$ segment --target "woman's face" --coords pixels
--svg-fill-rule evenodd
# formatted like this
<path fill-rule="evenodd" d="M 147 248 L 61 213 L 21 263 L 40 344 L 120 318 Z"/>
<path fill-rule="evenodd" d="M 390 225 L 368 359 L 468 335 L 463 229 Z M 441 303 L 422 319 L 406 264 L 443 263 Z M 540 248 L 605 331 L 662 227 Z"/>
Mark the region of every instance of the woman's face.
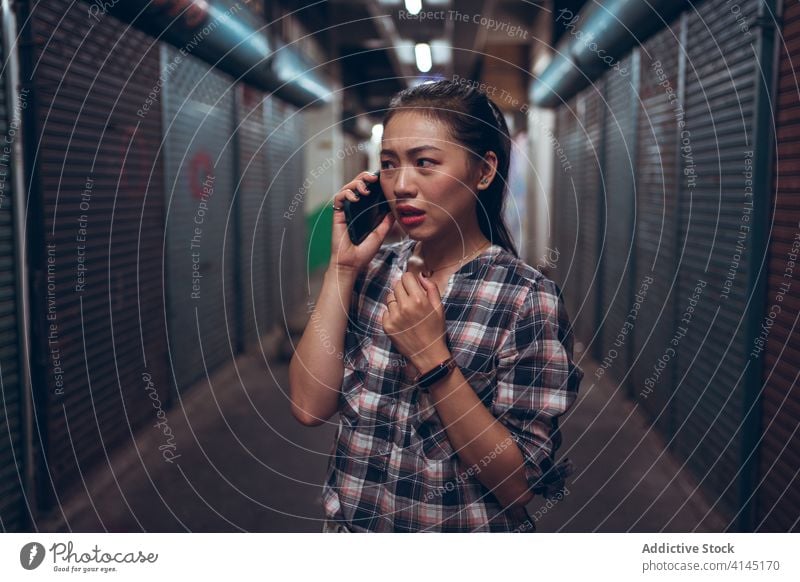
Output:
<path fill-rule="evenodd" d="M 414 240 L 445 238 L 454 234 L 467 240 L 475 235 L 471 230 L 477 228 L 475 189 L 480 178 L 479 170 L 473 169 L 467 150 L 453 139 L 447 127 L 441 122 L 418 113 L 401 112 L 394 115 L 384 129 L 382 141 L 380 182 L 390 207 L 402 229 Z"/>

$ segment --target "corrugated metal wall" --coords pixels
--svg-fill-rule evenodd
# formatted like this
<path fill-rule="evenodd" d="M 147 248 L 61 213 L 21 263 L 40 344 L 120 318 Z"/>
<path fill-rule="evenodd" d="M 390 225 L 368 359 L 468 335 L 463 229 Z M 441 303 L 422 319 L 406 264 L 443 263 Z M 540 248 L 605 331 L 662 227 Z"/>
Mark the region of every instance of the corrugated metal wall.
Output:
<path fill-rule="evenodd" d="M 570 314 L 574 314 L 574 326 L 583 304 L 583 289 L 580 279 L 582 262 L 578 246 L 579 224 L 579 206 L 580 184 L 578 170 L 578 160 L 580 144 L 577 128 L 578 123 L 575 99 L 557 110 L 554 137 L 558 144 L 552 147 L 563 149 L 563 158 L 554 152 L 554 202 L 553 215 L 557 255 L 556 269 Z"/>
<path fill-rule="evenodd" d="M 601 281 L 601 312 L 605 320 L 602 329 L 601 343 L 606 372 L 612 374 L 619 383 L 626 379 L 629 367 L 630 332 L 633 321 L 627 317 L 633 312 L 632 287 L 635 256 L 633 241 L 635 228 L 634 217 L 636 210 L 634 192 L 634 181 L 636 162 L 636 86 L 638 59 L 630 55 L 620 62 L 620 70 L 628 71 L 625 75 L 612 71 L 606 75 L 603 138 L 603 170 L 601 180 L 601 197 L 603 201 L 606 228 L 600 257 Z"/>
<path fill-rule="evenodd" d="M 744 317 L 752 307 L 746 303 L 754 278 L 751 273 L 754 159 L 769 155 L 769 148 L 753 144 L 756 119 L 755 96 L 761 74 L 753 55 L 757 33 L 757 0 L 741 1 L 734 12 L 725 0 L 712 0 L 695 4 L 699 14 L 687 13 L 640 48 L 640 105 L 634 100 L 637 84 L 627 85 L 617 71 L 610 71 L 576 96 L 583 129 L 568 125 L 570 113 L 563 105 L 557 113 L 559 141 L 569 145 L 573 131 L 585 147 L 575 163 L 582 175 L 578 225 L 571 225 L 569 216 L 557 216 L 559 244 L 566 246 L 570 228 L 578 228 L 581 290 L 589 299 L 577 319 L 577 338 L 588 343 L 604 373 L 610 370 L 616 379 L 631 369 L 631 395 L 648 410 L 676 454 L 686 463 L 717 508 L 733 517 L 749 494 L 740 468 L 747 457 L 743 434 L 746 371 L 753 337 Z M 776 419 L 766 437 L 760 470 L 775 473 L 762 488 L 758 511 L 770 528 L 786 530 L 789 517 L 769 508 L 780 500 L 796 521 L 798 501 L 786 488 L 797 484 L 796 402 L 784 402 L 797 383 L 792 351 L 777 355 L 788 339 L 797 313 L 797 300 L 786 298 L 785 320 L 776 319 L 766 364 L 776 368 L 764 397 L 763 423 Z M 793 164 L 797 147 L 788 140 L 797 133 L 797 87 L 788 80 L 792 67 L 784 56 L 779 135 L 784 163 L 783 192 L 796 191 Z M 785 193 L 778 204 L 777 236 L 772 246 L 772 297 L 780 290 L 776 269 L 781 268 L 800 225 L 788 210 L 798 207 Z M 629 357 L 610 352 L 628 309 L 640 300 Z M 596 251 L 605 242 L 601 287 L 590 288 L 588 281 L 597 265 Z M 569 194 L 565 180 L 556 181 L 557 212 L 572 212 L 564 202 Z M 795 11 L 788 11 L 786 28 L 791 48 L 798 33 Z M 590 301 L 599 301 L 600 315 L 609 317 L 602 328 L 583 314 L 593 312 Z M 602 193 L 595 179 L 596 159 L 600 159 L 606 180 Z M 635 241 L 628 235 L 635 183 Z M 633 251 L 634 270 L 624 269 L 629 249 Z M 637 151 L 632 173 L 629 157 L 632 142 Z M 631 70 L 634 51 L 619 64 Z M 646 297 L 636 295 L 651 274 Z M 612 117 L 621 115 L 626 121 L 618 126 Z"/>
<path fill-rule="evenodd" d="M 774 169 L 774 212 L 771 216 L 771 232 L 767 300 L 764 319 L 754 349 L 764 349 L 764 386 L 762 400 L 762 437 L 759 475 L 757 529 L 761 531 L 798 531 L 800 511 L 800 480 L 797 475 L 800 464 L 800 391 L 798 384 L 800 365 L 800 346 L 797 341 L 800 301 L 797 289 L 798 282 L 800 239 L 800 91 L 797 78 L 797 64 L 800 60 L 800 2 L 785 2 L 783 42 L 779 42 L 780 57 L 777 98 L 777 151 Z"/>
<path fill-rule="evenodd" d="M 228 360 L 239 344 L 251 344 L 280 318 L 279 282 L 284 288 L 285 303 L 294 308 L 303 296 L 306 237 L 302 200 L 294 224 L 278 224 L 303 181 L 304 127 L 295 108 L 233 83 L 227 76 L 103 13 L 100 23 L 90 18 L 87 2 L 23 2 L 21 10 L 32 18 L 19 22 L 31 39 L 20 48 L 29 101 L 33 150 L 26 152 L 32 173 L 29 239 L 37 242 L 31 254 L 32 365 L 42 381 L 35 385 L 36 427 L 41 431 L 35 454 L 35 479 L 43 511 L 80 486 L 80 475 L 106 461 L 109 452 L 157 415 L 154 402 L 169 407 L 172 376 L 182 390 Z M 21 396 L 17 347 L 17 307 L 12 220 L 10 160 L 0 158 L 0 258 L 0 530 L 20 529 L 24 510 L 20 481 Z M 9 136 L 9 108 L 0 78 L 0 134 Z M 278 245 L 267 238 L 286 229 L 282 269 L 278 272 Z M 278 131 L 268 147 L 267 117 Z M 231 201 L 240 176 L 238 205 Z M 266 196 L 274 175 L 274 197 Z"/>
<path fill-rule="evenodd" d="M 239 268 L 242 274 L 242 291 L 239 308 L 242 312 L 243 329 L 245 344 L 249 346 L 257 343 L 258 337 L 267 331 L 270 319 L 268 267 L 269 251 L 267 234 L 266 191 L 268 180 L 268 164 L 266 142 L 267 135 L 264 120 L 264 94 L 243 84 L 237 88 L 238 139 L 239 143 L 239 168 L 237 176 L 239 187 L 237 194 L 239 211 L 241 219 L 241 237 L 237 246 Z"/>
<path fill-rule="evenodd" d="M 290 249 L 283 253 L 281 278 L 285 281 L 284 292 L 288 305 L 295 313 L 307 311 L 302 294 L 294 291 L 306 288 L 308 279 L 307 271 L 309 262 L 308 249 L 308 230 L 305 215 L 305 203 L 300 194 L 300 189 L 306 177 L 304 149 L 306 129 L 302 113 L 294 106 L 284 103 L 284 109 L 286 133 L 292 139 L 289 145 L 290 157 L 286 168 L 288 185 L 285 194 L 286 206 L 297 204 L 298 212 L 303 214 L 302 221 L 298 220 L 287 226 L 287 239 Z M 294 329 L 295 333 L 303 329 Z M 295 321 L 294 326 L 301 322 Z"/>
<path fill-rule="evenodd" d="M 270 306 L 274 313 L 274 321 L 281 329 L 285 329 L 294 310 L 302 308 L 302 294 L 295 291 L 305 288 L 305 274 L 307 242 L 303 200 L 298 197 L 305 178 L 302 146 L 305 132 L 301 116 L 293 106 L 271 97 L 265 104 L 265 113 L 267 124 L 267 141 L 266 145 L 270 171 L 266 206 L 268 210 L 267 218 L 270 259 L 269 273 L 270 281 Z"/>
<path fill-rule="evenodd" d="M 22 433 L 22 392 L 19 363 L 17 302 L 15 284 L 18 276 L 15 255 L 13 212 L 12 157 L 7 153 L 0 153 L 0 531 L 14 531 L 20 528 L 24 518 L 23 483 L 24 470 L 21 445 Z M 4 145 L 17 140 L 22 107 L 27 106 L 29 98 L 21 93 L 19 103 L 6 104 L 6 77 L 8 68 L 4 67 L 0 82 L 0 132 Z M 0 37 L 0 60 L 5 63 L 2 39 Z M 0 34 L 2 34 L 2 22 L 0 22 Z"/>
<path fill-rule="evenodd" d="M 602 242 L 605 237 L 604 201 L 601 195 L 601 183 L 600 170 L 602 166 L 603 144 L 602 132 L 604 111 L 602 84 L 597 84 L 583 93 L 578 99 L 579 123 L 577 140 L 579 145 L 575 173 L 581 177 L 576 182 L 579 188 L 579 219 L 578 238 L 579 260 L 576 266 L 580 269 L 581 295 L 583 302 L 576 326 L 595 356 L 599 356 L 601 343 L 598 325 L 599 293 L 601 284 L 600 257 Z"/>
<path fill-rule="evenodd" d="M 653 280 L 648 290 L 647 308 L 640 310 L 634 330 L 634 357 L 631 370 L 633 384 L 637 390 L 633 395 L 652 416 L 662 434 L 671 435 L 671 408 L 668 404 L 672 395 L 675 354 L 671 341 L 675 323 L 674 300 L 676 282 L 675 255 L 676 236 L 678 119 L 680 115 L 678 66 L 680 24 L 676 23 L 650 39 L 641 49 L 640 105 L 636 107 L 638 114 L 638 143 L 636 197 L 636 282 L 644 282 L 648 276 Z"/>
<path fill-rule="evenodd" d="M 687 60 L 685 93 L 686 131 L 681 137 L 683 179 L 681 183 L 679 226 L 681 248 L 677 303 L 679 316 L 676 325 L 687 330 L 678 347 L 679 362 L 675 406 L 676 426 L 675 451 L 684 459 L 720 508 L 732 513 L 741 501 L 738 471 L 742 458 L 743 376 L 747 360 L 744 314 L 748 283 L 749 232 L 741 228 L 749 226 L 753 197 L 747 195 L 744 174 L 752 165 L 753 102 L 757 71 L 750 39 L 737 27 L 726 0 L 711 0 L 700 5 L 697 16 L 688 20 L 686 55 Z M 752 24 L 756 14 L 756 0 L 738 2 L 743 16 Z M 683 318 L 694 295 L 699 295 L 693 313 Z"/>
<path fill-rule="evenodd" d="M 168 320 L 170 359 L 177 390 L 184 390 L 197 380 L 205 377 L 234 356 L 237 341 L 235 269 L 235 232 L 232 207 L 233 191 L 237 181 L 234 177 L 234 149 L 231 135 L 234 129 L 234 81 L 193 56 L 182 57 L 176 48 L 162 45 L 162 70 L 165 74 L 164 101 L 165 164 L 167 208 L 166 223 L 166 284 L 168 288 Z"/>
<path fill-rule="evenodd" d="M 285 178 L 287 170 L 285 166 L 287 156 L 285 143 L 289 136 L 282 135 L 282 119 L 280 103 L 276 98 L 270 97 L 264 101 L 264 116 L 266 127 L 266 145 L 268 168 L 268 179 L 265 205 L 264 224 L 266 231 L 268 253 L 267 260 L 267 275 L 270 282 L 268 289 L 268 300 L 270 308 L 268 322 L 269 326 L 285 326 L 283 311 L 281 287 L 278 283 L 280 279 L 279 266 L 280 251 L 286 219 L 282 214 L 290 210 L 285 207 Z M 287 220 L 296 222 L 303 218 L 298 214 L 292 214 L 293 218 Z"/>
<path fill-rule="evenodd" d="M 163 203 L 161 169 L 157 156 L 161 126 L 158 114 L 136 115 L 159 78 L 158 53 L 151 39 L 106 15 L 101 26 L 91 26 L 86 4 L 58 0 L 37 4 L 31 21 L 37 57 L 33 83 L 39 133 L 37 167 L 42 190 L 31 195 L 42 200 L 47 248 L 44 264 L 36 266 L 44 286 L 33 290 L 34 300 L 47 309 L 46 336 L 39 338 L 37 361 L 45 363 L 47 382 L 37 399 L 40 426 L 47 427 L 45 459 L 57 490 L 76 482 L 77 475 L 105 455 L 107 448 L 131 435 L 131 429 L 156 414 L 144 388 L 146 373 L 160 394 L 166 396 L 163 320 L 153 315 L 163 313 L 160 274 Z"/>

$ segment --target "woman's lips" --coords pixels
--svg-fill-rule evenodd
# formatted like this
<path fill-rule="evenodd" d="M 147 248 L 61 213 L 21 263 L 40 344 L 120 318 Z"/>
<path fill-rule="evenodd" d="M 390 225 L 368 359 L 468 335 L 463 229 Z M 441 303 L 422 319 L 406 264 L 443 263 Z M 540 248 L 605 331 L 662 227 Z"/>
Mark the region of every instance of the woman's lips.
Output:
<path fill-rule="evenodd" d="M 413 204 L 407 203 L 401 203 L 396 206 L 396 210 L 398 219 L 403 226 L 412 227 L 419 226 L 425 219 L 425 211 Z"/>
<path fill-rule="evenodd" d="M 403 226 L 412 227 L 419 226 L 423 222 L 425 218 L 425 214 L 400 214 L 399 220 Z"/>

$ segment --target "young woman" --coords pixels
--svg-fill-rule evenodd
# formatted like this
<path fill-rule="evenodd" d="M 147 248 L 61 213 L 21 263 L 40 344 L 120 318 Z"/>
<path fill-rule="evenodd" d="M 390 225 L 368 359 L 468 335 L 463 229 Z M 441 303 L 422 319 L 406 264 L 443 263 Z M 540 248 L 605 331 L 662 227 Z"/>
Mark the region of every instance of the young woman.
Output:
<path fill-rule="evenodd" d="M 568 459 L 556 464 L 554 456 L 561 441 L 557 420 L 574 402 L 583 373 L 572 361 L 572 333 L 558 286 L 519 258 L 502 218 L 511 142 L 502 114 L 486 95 L 468 86 L 442 81 L 406 89 L 393 98 L 384 120 L 380 182 L 391 210 L 382 223 L 357 247 L 350 242 L 342 209 L 343 200 L 369 194 L 365 184 L 378 178 L 365 171 L 334 196 L 332 254 L 318 301 L 290 365 L 290 396 L 293 415 L 306 426 L 319 425 L 339 411 L 339 426 L 322 495 L 326 519 L 323 531 L 360 531 L 528 532 L 536 529 L 524 507 L 537 492 L 549 497 L 559 493 L 572 467 Z M 380 246 L 396 220 L 408 238 Z"/>

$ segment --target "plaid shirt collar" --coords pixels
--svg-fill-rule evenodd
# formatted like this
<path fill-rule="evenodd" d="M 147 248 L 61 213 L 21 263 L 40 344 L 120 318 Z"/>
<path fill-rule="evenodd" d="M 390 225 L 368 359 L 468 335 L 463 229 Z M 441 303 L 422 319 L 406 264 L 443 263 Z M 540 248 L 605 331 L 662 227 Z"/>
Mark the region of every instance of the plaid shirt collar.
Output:
<path fill-rule="evenodd" d="M 478 255 L 462 265 L 454 274 L 454 276 L 465 276 L 470 275 L 475 272 L 485 264 L 493 261 L 504 249 L 500 246 L 496 244 L 491 244 L 483 250 Z M 415 245 L 417 241 L 410 238 L 401 240 L 402 244 L 398 252 L 398 259 L 395 266 L 405 272 L 408 260 L 412 253 Z"/>

